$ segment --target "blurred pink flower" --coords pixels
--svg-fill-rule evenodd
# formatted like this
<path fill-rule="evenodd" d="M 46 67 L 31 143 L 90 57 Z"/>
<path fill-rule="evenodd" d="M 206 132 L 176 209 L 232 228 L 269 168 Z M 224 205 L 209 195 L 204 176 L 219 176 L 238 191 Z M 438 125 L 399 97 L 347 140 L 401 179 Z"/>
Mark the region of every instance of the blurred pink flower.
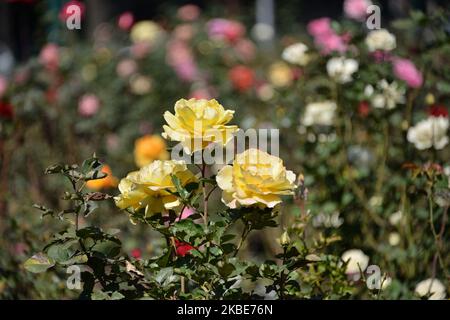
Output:
<path fill-rule="evenodd" d="M 53 71 L 57 70 L 59 63 L 60 58 L 59 53 L 59 46 L 55 44 L 51 43 L 49 43 L 44 46 L 41 50 L 39 57 L 39 62 L 46 68 Z"/>
<path fill-rule="evenodd" d="M 393 58 L 393 71 L 395 76 L 400 79 L 406 82 L 410 87 L 414 88 L 418 88 L 422 86 L 423 82 L 423 78 L 422 74 L 416 67 L 413 62 L 407 59 L 397 58 Z"/>
<path fill-rule="evenodd" d="M 177 12 L 177 17 L 182 20 L 185 21 L 193 21 L 197 20 L 200 14 L 200 8 L 197 6 L 192 4 L 188 4 L 179 8 Z"/>
<path fill-rule="evenodd" d="M 344 12 L 347 17 L 360 21 L 362 21 L 366 18 L 367 14 L 367 8 L 373 3 L 369 0 L 345 0 L 344 3 Z"/>
<path fill-rule="evenodd" d="M 256 48 L 252 41 L 251 41 L 247 39 L 241 39 L 235 44 L 234 49 L 239 59 L 245 62 L 249 62 L 249 61 L 253 60 L 256 54 Z"/>
<path fill-rule="evenodd" d="M 316 19 L 307 24 L 307 28 L 308 32 L 313 36 L 316 46 L 322 49 L 322 54 L 328 54 L 334 51 L 342 53 L 347 50 L 347 43 L 350 39 L 349 38 L 349 34 L 345 34 L 341 36 L 336 33 L 331 27 L 331 20 L 326 17 L 322 18 Z"/>
<path fill-rule="evenodd" d="M 8 85 L 8 83 L 5 77 L 1 76 L 0 77 L 0 99 L 3 96 L 7 89 Z"/>
<path fill-rule="evenodd" d="M 149 51 L 150 53 L 151 48 L 150 44 L 146 42 L 137 42 L 139 43 L 135 43 L 131 48 L 131 52 L 134 58 L 141 59 L 148 55 Z"/>
<path fill-rule="evenodd" d="M 177 64 L 174 68 L 178 76 L 181 80 L 190 82 L 195 80 L 196 79 L 198 74 L 198 70 L 196 64 L 192 61 L 188 60 L 183 63 L 179 64 Z"/>
<path fill-rule="evenodd" d="M 343 41 L 342 37 L 334 33 L 333 33 L 321 36 L 315 38 L 315 42 L 317 46 L 321 48 L 323 54 L 329 54 L 333 52 L 334 51 L 341 53 L 345 52 L 347 50 L 347 46 L 345 42 Z"/>
<path fill-rule="evenodd" d="M 390 52 L 379 50 L 375 50 L 377 51 L 371 52 L 371 55 L 377 64 L 382 62 L 389 61 L 392 59 L 392 56 Z"/>
<path fill-rule="evenodd" d="M 100 102 L 96 95 L 92 94 L 86 94 L 81 97 L 79 101 L 78 107 L 78 111 L 80 115 L 84 117 L 88 117 L 92 116 L 97 113 L 100 107 Z"/>
<path fill-rule="evenodd" d="M 334 31 L 331 27 L 331 22 L 330 18 L 324 17 L 323 18 L 319 18 L 314 20 L 308 23 L 307 27 L 308 33 L 314 37 L 318 37 L 331 34 L 335 32 Z"/>
<path fill-rule="evenodd" d="M 186 42 L 179 40 L 173 40 L 168 42 L 167 47 L 167 63 L 172 66 L 177 75 L 181 80 L 191 82 L 197 79 L 199 74 L 197 66 L 194 60 L 193 55 L 190 48 Z"/>
<path fill-rule="evenodd" d="M 235 42 L 242 37 L 245 33 L 245 27 L 239 22 L 232 20 L 225 19 L 221 18 L 217 18 L 209 21 L 207 25 L 208 34 L 211 39 L 218 40 L 225 40 L 231 43 Z"/>
<path fill-rule="evenodd" d="M 119 76 L 123 78 L 127 78 L 136 72 L 137 69 L 137 65 L 135 61 L 131 59 L 124 59 L 117 64 L 116 71 Z"/>
<path fill-rule="evenodd" d="M 124 12 L 119 16 L 117 24 L 120 29 L 127 31 L 131 28 L 134 22 L 134 17 L 132 13 L 130 12 Z"/>
<path fill-rule="evenodd" d="M 194 34 L 194 31 L 192 25 L 188 24 L 181 24 L 174 29 L 173 34 L 176 39 L 184 41 L 188 41 L 191 40 Z"/>

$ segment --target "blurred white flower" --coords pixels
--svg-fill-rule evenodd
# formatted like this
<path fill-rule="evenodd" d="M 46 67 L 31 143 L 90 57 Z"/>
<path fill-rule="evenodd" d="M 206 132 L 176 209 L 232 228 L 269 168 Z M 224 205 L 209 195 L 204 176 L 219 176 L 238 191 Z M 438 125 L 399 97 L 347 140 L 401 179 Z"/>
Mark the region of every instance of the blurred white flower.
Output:
<path fill-rule="evenodd" d="M 282 58 L 286 61 L 292 64 L 303 66 L 307 65 L 310 60 L 310 56 L 306 53 L 308 51 L 308 47 L 304 44 L 300 42 L 299 42 L 286 47 L 282 53 Z"/>
<path fill-rule="evenodd" d="M 420 121 L 414 126 L 408 129 L 407 137 L 408 141 L 414 144 L 417 149 L 422 150 L 427 149 L 433 147 L 438 150 L 442 149 L 448 144 L 449 140 L 447 133 L 449 126 L 449 122 L 448 118 L 444 117 L 434 117 L 432 116 L 428 118 Z"/>
<path fill-rule="evenodd" d="M 391 109 L 395 108 L 397 104 L 401 104 L 405 103 L 405 89 L 399 86 L 400 85 L 396 82 L 389 83 L 384 79 L 377 83 L 377 89 L 375 90 L 372 85 L 367 85 L 364 91 L 366 97 L 370 99 L 371 104 L 376 108 L 382 108 Z"/>
<path fill-rule="evenodd" d="M 388 276 L 386 274 L 382 277 L 381 282 L 381 290 L 384 290 L 391 285 L 392 281 L 392 278 Z"/>
<path fill-rule="evenodd" d="M 396 39 L 394 35 L 385 29 L 380 29 L 378 30 L 374 30 L 369 33 L 366 38 L 365 41 L 369 51 L 373 52 L 379 50 L 386 51 L 390 51 L 396 48 Z"/>
<path fill-rule="evenodd" d="M 390 245 L 393 246 L 397 246 L 400 242 L 401 238 L 399 233 L 395 232 L 390 232 L 388 240 Z"/>
<path fill-rule="evenodd" d="M 329 76 L 339 83 L 346 83 L 352 81 L 352 74 L 358 70 L 358 62 L 353 59 L 347 59 L 343 57 L 335 57 L 330 59 L 327 63 L 326 67 Z"/>
<path fill-rule="evenodd" d="M 417 294 L 421 297 L 426 296 L 430 294 L 429 300 L 441 300 L 445 299 L 446 295 L 446 291 L 445 287 L 442 283 L 442 282 L 437 279 L 433 279 L 429 278 L 420 282 L 416 285 L 415 292 Z"/>
<path fill-rule="evenodd" d="M 152 82 L 150 78 L 146 76 L 139 75 L 132 77 L 130 80 L 130 86 L 131 92 L 137 95 L 144 95 L 151 91 L 152 86 Z"/>
<path fill-rule="evenodd" d="M 319 125 L 329 126 L 333 124 L 334 117 L 337 106 L 334 101 L 325 101 L 321 102 L 317 102 L 308 104 L 305 111 L 303 118 L 302 117 L 301 122 L 304 126 Z"/>
<path fill-rule="evenodd" d="M 402 219 L 403 215 L 402 211 L 398 211 L 394 213 L 389 217 L 389 221 L 391 225 L 397 225 Z"/>
<path fill-rule="evenodd" d="M 359 273 L 361 269 L 362 272 L 363 271 L 368 267 L 369 257 L 365 255 L 363 251 L 359 249 L 352 249 L 347 251 L 346 251 L 342 254 L 341 259 L 345 262 L 349 261 L 346 267 L 346 273 L 348 274 L 352 274 Z"/>

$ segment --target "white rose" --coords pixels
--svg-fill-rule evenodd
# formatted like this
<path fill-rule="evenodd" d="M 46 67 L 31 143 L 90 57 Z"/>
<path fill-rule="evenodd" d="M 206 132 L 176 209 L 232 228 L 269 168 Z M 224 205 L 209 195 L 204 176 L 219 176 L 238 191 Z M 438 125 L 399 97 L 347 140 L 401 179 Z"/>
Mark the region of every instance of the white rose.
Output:
<path fill-rule="evenodd" d="M 358 62 L 353 59 L 347 59 L 343 57 L 336 57 L 330 59 L 327 63 L 327 71 L 329 76 L 339 83 L 346 83 L 352 81 L 352 74 L 358 70 Z"/>
<path fill-rule="evenodd" d="M 448 144 L 449 140 L 447 135 L 447 131 L 449 126 L 449 120 L 444 117 L 430 117 L 426 119 L 421 121 L 420 121 L 414 126 L 408 129 L 407 137 L 408 141 L 414 144 L 417 149 L 422 150 L 427 149 L 433 147 L 438 150 L 442 149 Z"/>
<path fill-rule="evenodd" d="M 347 251 L 346 251 L 342 254 L 341 259 L 345 262 L 349 261 L 348 262 L 346 268 L 346 273 L 348 274 L 352 274 L 359 273 L 361 269 L 362 272 L 363 271 L 368 267 L 369 257 L 365 255 L 363 251 L 358 249 L 352 249 Z"/>
<path fill-rule="evenodd" d="M 428 300 L 441 300 L 445 299 L 446 295 L 446 291 L 445 287 L 442 283 L 442 282 L 437 279 L 433 279 L 429 278 L 420 282 L 416 285 L 415 292 L 417 294 L 421 297 L 431 294 L 431 295 Z"/>
<path fill-rule="evenodd" d="M 305 112 L 303 117 L 301 120 L 302 124 L 306 126 L 317 125 L 331 126 L 333 123 L 335 111 L 337 107 L 336 103 L 332 101 L 324 101 L 322 102 L 318 102 L 307 104 Z"/>
<path fill-rule="evenodd" d="M 399 233 L 395 232 L 391 232 L 389 235 L 388 241 L 391 246 L 397 246 L 400 242 L 401 238 Z"/>
<path fill-rule="evenodd" d="M 289 46 L 285 48 L 282 54 L 282 58 L 289 63 L 298 65 L 303 66 L 307 65 L 310 59 L 309 55 L 306 52 L 308 51 L 308 47 L 304 44 L 299 42 L 299 43 L 294 44 Z"/>
<path fill-rule="evenodd" d="M 366 37 L 365 42 L 370 52 L 372 52 L 377 50 L 390 51 L 396 48 L 396 39 L 394 35 L 389 32 L 385 29 L 375 30 L 370 32 Z"/>
<path fill-rule="evenodd" d="M 396 225 L 400 223 L 403 217 L 403 215 L 402 211 L 398 211 L 394 213 L 389 217 L 389 221 L 391 225 Z"/>
<path fill-rule="evenodd" d="M 366 85 L 364 92 L 365 96 L 369 98 L 372 105 L 376 108 L 382 108 L 391 109 L 395 108 L 397 104 L 401 104 L 405 103 L 405 88 L 400 87 L 398 83 L 394 81 L 391 84 L 384 79 L 377 83 L 377 90 L 374 89 L 372 85 Z"/>

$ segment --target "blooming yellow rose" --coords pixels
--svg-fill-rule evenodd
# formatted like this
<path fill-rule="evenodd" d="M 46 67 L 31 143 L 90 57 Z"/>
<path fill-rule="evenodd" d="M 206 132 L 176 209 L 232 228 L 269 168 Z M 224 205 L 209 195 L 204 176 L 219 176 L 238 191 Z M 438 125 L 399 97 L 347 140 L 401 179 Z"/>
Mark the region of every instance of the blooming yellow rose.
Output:
<path fill-rule="evenodd" d="M 151 44 L 155 42 L 160 38 L 162 34 L 162 30 L 160 26 L 156 23 L 152 21 L 146 20 L 148 21 L 142 21 L 135 24 L 132 29 L 130 35 L 133 43 L 145 42 Z"/>
<path fill-rule="evenodd" d="M 164 140 L 158 135 L 146 135 L 135 140 L 134 156 L 137 167 L 142 167 L 148 164 L 157 159 L 160 160 L 165 160 L 169 158 L 169 154 L 166 149 L 166 145 Z"/>
<path fill-rule="evenodd" d="M 190 182 L 195 182 L 196 178 L 192 172 L 188 170 L 184 161 L 168 160 L 164 161 L 156 160 L 138 171 L 130 172 L 126 178 L 122 179 L 119 184 L 120 195 L 115 198 L 116 205 L 121 209 L 130 208 L 136 210 L 144 208 L 146 216 L 162 212 L 169 209 L 174 209 L 180 205 L 179 199 L 168 191 L 175 192 L 176 189 L 172 181 L 171 175 L 178 177 L 183 187 Z"/>
<path fill-rule="evenodd" d="M 216 179 L 219 187 L 223 190 L 222 196 L 222 200 L 229 208 L 236 208 L 240 206 L 249 206 L 256 205 L 260 207 L 267 207 L 272 208 L 281 202 L 281 195 L 292 195 L 296 187 L 295 182 L 296 176 L 292 171 L 286 170 L 281 159 L 277 157 L 256 149 L 249 149 L 242 153 L 237 155 L 232 165 L 228 165 L 222 168 L 218 173 Z"/>
<path fill-rule="evenodd" d="M 104 165 L 100 171 L 107 174 L 107 176 L 101 179 L 89 180 L 86 184 L 87 187 L 94 190 L 98 190 L 108 188 L 112 188 L 116 187 L 118 183 L 118 179 L 117 178 L 113 176 L 111 168 L 107 165 Z"/>
<path fill-rule="evenodd" d="M 163 137 L 174 141 L 179 141 L 182 145 L 185 152 L 190 154 L 203 149 L 212 143 L 217 143 L 223 146 L 232 139 L 234 134 L 239 128 L 234 125 L 225 125 L 233 119 L 234 110 L 225 110 L 223 106 L 214 99 L 210 100 L 192 98 L 188 100 L 181 99 L 175 103 L 175 115 L 167 111 L 163 115 L 168 125 L 163 126 L 164 130 Z"/>

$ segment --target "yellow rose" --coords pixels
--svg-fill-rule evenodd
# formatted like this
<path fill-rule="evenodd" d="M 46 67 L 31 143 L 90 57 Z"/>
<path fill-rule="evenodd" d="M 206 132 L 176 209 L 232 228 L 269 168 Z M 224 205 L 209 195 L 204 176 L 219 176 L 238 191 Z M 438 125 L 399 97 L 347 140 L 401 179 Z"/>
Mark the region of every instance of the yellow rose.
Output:
<path fill-rule="evenodd" d="M 163 126 L 165 132 L 161 135 L 165 138 L 174 141 L 179 141 L 182 145 L 185 152 L 190 154 L 203 149 L 212 143 L 217 143 L 221 145 L 225 145 L 233 138 L 233 134 L 239 129 L 234 125 L 225 125 L 232 120 L 234 114 L 234 110 L 225 110 L 224 107 L 215 100 L 195 99 L 194 98 L 189 100 L 181 99 L 175 103 L 175 115 L 167 111 L 163 115 L 168 125 Z"/>
<path fill-rule="evenodd" d="M 101 179 L 89 180 L 86 184 L 87 187 L 94 190 L 98 190 L 108 188 L 112 188 L 116 187 L 118 183 L 118 179 L 117 178 L 113 176 L 111 168 L 107 165 L 104 165 L 100 171 L 107 174 L 107 176 Z"/>
<path fill-rule="evenodd" d="M 286 63 L 282 62 L 276 62 L 271 65 L 269 69 L 269 80 L 274 86 L 279 87 L 285 87 L 291 85 L 291 84 L 293 80 L 292 72 L 290 68 Z"/>
<path fill-rule="evenodd" d="M 126 178 L 122 179 L 119 184 L 120 195 L 115 198 L 116 205 L 121 209 L 130 208 L 136 210 L 144 208 L 146 216 L 162 212 L 169 209 L 173 209 L 177 207 L 181 204 L 177 197 L 167 191 L 175 192 L 176 189 L 172 181 L 171 175 L 178 176 L 182 186 L 197 180 L 192 172 L 188 170 L 184 161 L 168 160 L 165 161 L 157 160 L 137 171 L 129 173 Z"/>
<path fill-rule="evenodd" d="M 281 159 L 264 152 L 257 149 L 249 149 L 242 153 L 237 155 L 232 166 L 228 165 L 222 168 L 218 173 L 216 179 L 219 187 L 223 190 L 222 196 L 222 200 L 229 208 L 236 208 L 240 206 L 249 206 L 256 205 L 260 207 L 267 207 L 272 208 L 281 202 L 281 195 L 292 195 L 296 187 L 295 182 L 296 176 L 292 171 L 286 170 Z"/>
<path fill-rule="evenodd" d="M 162 34 L 162 30 L 158 24 L 152 21 L 142 21 L 135 24 L 132 29 L 130 35 L 133 43 L 145 42 L 151 44 L 155 42 L 160 38 Z"/>
<path fill-rule="evenodd" d="M 157 159 L 161 160 L 165 160 L 169 158 L 169 154 L 166 149 L 166 145 L 164 140 L 158 135 L 146 135 L 135 140 L 134 156 L 137 167 L 142 167 L 148 164 Z"/>

